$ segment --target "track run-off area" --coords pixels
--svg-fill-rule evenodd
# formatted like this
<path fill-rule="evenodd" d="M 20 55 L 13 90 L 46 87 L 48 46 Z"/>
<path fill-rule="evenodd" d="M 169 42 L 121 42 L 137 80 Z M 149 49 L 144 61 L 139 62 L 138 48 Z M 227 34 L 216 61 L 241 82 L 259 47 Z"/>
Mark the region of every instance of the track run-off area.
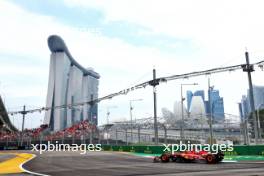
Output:
<path fill-rule="evenodd" d="M 0 152 L 0 174 L 9 174 L 11 173 L 13 174 L 22 173 L 26 171 L 22 168 L 22 165 L 34 158 L 37 155 L 30 153 L 26 153 L 8 152 Z"/>
<path fill-rule="evenodd" d="M 223 162 L 219 164 L 207 164 L 202 162 L 196 163 L 153 163 L 152 158 L 154 154 L 144 154 L 120 152 L 110 152 L 106 151 L 94 152 L 88 152 L 82 155 L 80 152 L 45 152 L 41 154 L 35 152 L 25 151 L 2 151 L 0 154 L 0 173 L 7 175 L 49 175 L 60 176 L 58 175 L 70 176 L 74 175 L 79 176 L 95 176 L 99 175 L 110 176 L 121 176 L 144 175 L 159 175 L 163 176 L 180 175 L 202 175 L 200 176 L 209 175 L 230 175 L 234 176 L 249 175 L 264 175 L 264 161 L 263 157 L 243 156 L 245 158 L 227 156 Z"/>

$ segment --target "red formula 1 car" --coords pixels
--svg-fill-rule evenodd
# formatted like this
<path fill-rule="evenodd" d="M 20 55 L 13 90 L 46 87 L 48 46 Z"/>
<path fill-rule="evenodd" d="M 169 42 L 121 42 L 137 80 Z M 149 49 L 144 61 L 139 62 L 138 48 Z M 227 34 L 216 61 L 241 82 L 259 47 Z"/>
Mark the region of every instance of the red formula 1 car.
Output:
<path fill-rule="evenodd" d="M 173 153 L 164 153 L 160 156 L 158 156 L 154 157 L 153 161 L 156 162 L 163 162 L 165 163 L 170 161 L 184 163 L 188 163 L 198 161 L 206 161 L 206 163 L 210 164 L 214 164 L 218 163 L 222 161 L 224 157 L 224 154 L 221 152 L 216 153 L 218 154 L 213 154 L 209 152 L 203 151 L 196 152 L 194 151 L 186 151 L 182 152 L 176 152 L 172 154 Z"/>

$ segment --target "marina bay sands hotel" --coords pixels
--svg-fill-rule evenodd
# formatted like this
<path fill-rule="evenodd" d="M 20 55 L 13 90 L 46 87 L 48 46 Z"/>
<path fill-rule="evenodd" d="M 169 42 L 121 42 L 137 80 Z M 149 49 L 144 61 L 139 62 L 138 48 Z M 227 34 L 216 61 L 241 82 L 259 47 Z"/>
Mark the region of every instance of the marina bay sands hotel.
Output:
<path fill-rule="evenodd" d="M 71 104 L 75 104 L 84 102 L 88 102 L 98 98 L 98 81 L 100 77 L 99 74 L 94 71 L 91 68 L 87 69 L 83 67 L 73 58 L 63 40 L 63 39 L 55 35 L 53 35 L 48 38 L 48 45 L 51 52 L 50 61 L 49 76 L 47 97 L 46 102 L 46 107 L 53 107 L 45 113 L 44 123 L 50 126 L 51 130 L 56 131 L 69 127 L 78 122 L 84 120 L 88 119 L 90 123 L 97 124 L 98 122 L 97 115 L 98 111 L 97 108 L 97 104 L 84 104 L 80 106 L 70 106 Z M 56 108 L 56 107 L 64 105 L 66 106 L 63 108 Z"/>

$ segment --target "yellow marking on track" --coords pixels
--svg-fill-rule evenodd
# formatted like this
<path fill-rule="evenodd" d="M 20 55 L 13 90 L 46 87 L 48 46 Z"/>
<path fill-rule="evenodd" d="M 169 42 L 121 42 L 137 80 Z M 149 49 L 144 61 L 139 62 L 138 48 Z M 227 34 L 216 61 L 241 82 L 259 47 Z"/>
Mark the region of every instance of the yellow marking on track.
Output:
<path fill-rule="evenodd" d="M 1 153 L 4 154 L 13 154 L 17 156 L 13 158 L 0 163 L 0 174 L 4 174 L 21 173 L 25 171 L 20 168 L 20 165 L 33 158 L 34 158 L 34 156 L 33 154 L 25 153 Z"/>

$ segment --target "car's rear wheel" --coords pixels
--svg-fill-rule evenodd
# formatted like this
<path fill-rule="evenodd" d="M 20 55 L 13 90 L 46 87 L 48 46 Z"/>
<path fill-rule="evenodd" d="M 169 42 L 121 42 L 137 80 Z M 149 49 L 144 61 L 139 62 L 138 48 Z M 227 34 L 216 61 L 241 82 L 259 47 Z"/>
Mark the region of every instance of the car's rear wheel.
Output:
<path fill-rule="evenodd" d="M 156 156 L 155 156 L 153 160 L 154 163 L 159 162 L 160 162 L 160 157 Z"/>
<path fill-rule="evenodd" d="M 206 162 L 209 164 L 214 164 L 216 161 L 216 159 L 214 155 L 210 154 L 209 153 L 206 157 Z"/>
<path fill-rule="evenodd" d="M 221 162 L 224 158 L 224 154 L 221 152 L 220 152 L 216 154 L 216 162 Z"/>
<path fill-rule="evenodd" d="M 176 156 L 172 156 L 171 159 L 172 162 L 176 162 L 178 159 L 178 157 Z"/>

